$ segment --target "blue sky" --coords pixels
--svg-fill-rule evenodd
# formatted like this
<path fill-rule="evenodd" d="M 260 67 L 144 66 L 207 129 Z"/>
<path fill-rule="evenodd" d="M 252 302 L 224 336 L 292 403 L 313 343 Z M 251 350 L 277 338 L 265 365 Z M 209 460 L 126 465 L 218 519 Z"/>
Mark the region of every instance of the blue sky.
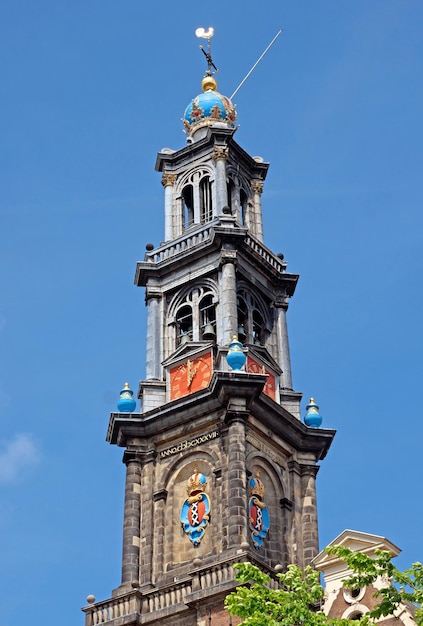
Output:
<path fill-rule="evenodd" d="M 114 410 L 122 383 L 128 380 L 134 389 L 144 374 L 145 328 L 144 293 L 132 285 L 136 261 L 143 258 L 146 242 L 159 243 L 163 237 L 163 190 L 154 167 L 156 154 L 162 147 L 181 148 L 185 142 L 180 119 L 187 104 L 198 92 L 205 65 L 193 30 L 214 25 L 213 55 L 218 69 L 219 92 L 230 95 L 281 26 L 285 32 L 235 98 L 240 126 L 235 137 L 244 149 L 271 162 L 263 196 L 265 243 L 276 252 L 283 252 L 292 272 L 302 275 L 288 315 L 295 388 L 304 393 L 303 409 L 312 394 L 320 406 L 325 426 L 339 431 L 317 477 L 322 548 L 346 527 L 385 535 L 402 548 L 399 566 L 423 559 L 421 455 L 423 430 L 421 417 L 423 228 L 422 206 L 423 6 L 419 0 L 339 0 L 224 3 L 220 0 L 199 6 L 185 2 L 144 3 L 139 0 L 38 0 L 17 0 L 3 4 L 0 22 L 0 138 L 0 356 L 0 598 L 2 626 L 20 626 L 27 621 L 45 626 L 84 624 L 80 609 L 89 593 L 104 600 L 119 583 L 124 474 L 122 451 L 104 443 L 109 413 Z"/>

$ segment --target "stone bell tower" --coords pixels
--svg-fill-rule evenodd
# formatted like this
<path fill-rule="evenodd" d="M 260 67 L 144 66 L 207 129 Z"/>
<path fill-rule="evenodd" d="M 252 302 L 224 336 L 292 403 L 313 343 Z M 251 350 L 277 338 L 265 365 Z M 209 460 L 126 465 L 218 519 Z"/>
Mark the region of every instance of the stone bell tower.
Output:
<path fill-rule="evenodd" d="M 165 220 L 164 241 L 157 247 L 147 244 L 144 260 L 136 264 L 135 285 L 145 288 L 147 315 L 146 378 L 139 384 L 140 412 L 136 412 L 130 388 L 123 388 L 117 412 L 111 414 L 106 441 L 122 447 L 126 471 L 121 582 L 108 601 L 97 602 L 90 596 L 86 612 L 86 626 L 102 623 L 219 626 L 232 623 L 223 606 L 225 595 L 235 587 L 233 564 L 247 559 L 273 575 L 291 563 L 305 565 L 319 553 L 315 483 L 319 460 L 325 458 L 335 431 L 306 426 L 300 419 L 300 393 L 293 391 L 286 319 L 289 298 L 294 294 L 298 276 L 287 272 L 287 262 L 264 245 L 261 198 L 269 165 L 262 158 L 249 156 L 234 139 L 237 113 L 231 101 L 218 92 L 209 53 L 207 71 L 202 83 L 202 93 L 193 99 L 183 115 L 188 144 L 179 150 L 163 149 L 157 156 L 156 170 L 162 173 Z M 315 403 L 310 403 L 309 410 L 319 417 Z"/>

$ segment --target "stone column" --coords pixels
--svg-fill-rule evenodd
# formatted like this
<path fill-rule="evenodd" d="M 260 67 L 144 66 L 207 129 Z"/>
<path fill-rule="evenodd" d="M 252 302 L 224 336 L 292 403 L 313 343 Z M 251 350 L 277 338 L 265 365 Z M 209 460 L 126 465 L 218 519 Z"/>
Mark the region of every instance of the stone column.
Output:
<path fill-rule="evenodd" d="M 229 410 L 226 416 L 226 422 L 228 426 L 227 438 L 228 444 L 228 491 L 228 547 L 239 547 L 243 542 L 247 542 L 247 494 L 246 481 L 247 477 L 246 470 L 246 421 L 248 417 L 248 412 L 240 410 L 234 411 Z"/>
<path fill-rule="evenodd" d="M 251 186 L 253 193 L 254 220 L 254 235 L 263 243 L 263 222 L 262 217 L 261 196 L 263 189 L 263 182 L 259 180 L 252 180 Z"/>
<path fill-rule="evenodd" d="M 285 296 L 281 296 L 275 300 L 274 304 L 277 315 L 277 336 L 278 342 L 279 364 L 282 370 L 282 373 L 280 379 L 282 389 L 292 390 L 292 380 L 290 354 L 288 335 L 286 316 L 286 312 L 288 308 L 288 298 Z"/>
<path fill-rule="evenodd" d="M 288 463 L 290 494 L 290 499 L 292 503 L 291 524 L 287 537 L 288 541 L 288 547 L 291 551 L 289 562 L 296 565 L 303 567 L 302 533 L 302 496 L 301 473 L 301 468 L 297 461 L 291 459 Z"/>
<path fill-rule="evenodd" d="M 163 173 L 161 182 L 165 190 L 165 241 L 169 241 L 174 238 L 173 225 L 173 187 L 175 183 L 177 178 L 176 174 L 167 173 Z"/>
<path fill-rule="evenodd" d="M 161 305 L 161 293 L 159 289 L 147 284 L 146 292 L 147 318 L 146 349 L 146 380 L 153 379 L 161 379 L 161 363 L 162 359 L 161 352 L 162 333 L 160 303 Z"/>
<path fill-rule="evenodd" d="M 221 341 L 222 345 L 227 345 L 231 342 L 233 335 L 237 333 L 237 304 L 236 281 L 236 250 L 223 249 L 221 255 L 221 296 L 220 303 L 222 336 Z"/>
<path fill-rule="evenodd" d="M 318 538 L 318 531 L 317 508 L 315 480 L 319 467 L 315 465 L 303 465 L 301 468 L 301 478 L 303 497 L 302 515 L 303 521 L 303 545 L 304 565 L 308 565 L 313 557 L 317 555 L 319 551 Z"/>
<path fill-rule="evenodd" d="M 126 476 L 124 510 L 123 539 L 122 568 L 122 584 L 129 583 L 139 580 L 140 527 L 141 505 L 141 462 L 137 453 L 126 450 L 124 454 L 123 461 L 126 465 Z"/>
<path fill-rule="evenodd" d="M 153 516 L 153 500 L 154 478 L 154 461 L 156 457 L 156 451 L 152 449 L 141 451 L 142 464 L 141 503 L 142 508 L 141 515 L 141 531 L 140 554 L 140 565 L 139 576 L 140 586 L 149 587 L 153 584 L 153 547 L 156 529 L 155 524 L 156 521 Z"/>
<path fill-rule="evenodd" d="M 227 185 L 226 174 L 226 162 L 228 155 L 228 148 L 225 146 L 215 146 L 214 148 L 212 157 L 215 162 L 215 180 L 216 202 L 216 211 L 214 211 L 214 215 L 223 215 L 223 207 L 228 205 Z"/>
<path fill-rule="evenodd" d="M 292 512 L 293 504 L 288 498 L 282 498 L 280 501 L 281 512 L 282 536 L 282 544 L 280 549 L 281 553 L 281 560 L 280 562 L 284 571 L 290 562 L 290 555 L 289 550 L 291 522 L 291 516 Z"/>
<path fill-rule="evenodd" d="M 163 573 L 163 568 L 165 528 L 166 498 L 168 494 L 167 490 L 163 489 L 153 494 L 154 509 L 155 533 L 154 549 L 152 566 L 153 570 L 153 582 L 155 582 L 160 574 Z"/>

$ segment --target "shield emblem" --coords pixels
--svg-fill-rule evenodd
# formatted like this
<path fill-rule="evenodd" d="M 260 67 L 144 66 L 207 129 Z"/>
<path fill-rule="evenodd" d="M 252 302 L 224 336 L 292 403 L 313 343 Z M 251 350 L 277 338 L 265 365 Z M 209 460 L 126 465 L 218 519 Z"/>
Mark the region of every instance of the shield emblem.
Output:
<path fill-rule="evenodd" d="M 180 520 L 184 531 L 195 546 L 199 545 L 203 537 L 209 521 L 211 505 L 208 495 L 204 493 L 200 493 L 195 496 L 190 497 L 185 500 L 182 506 L 180 517 Z"/>
<path fill-rule="evenodd" d="M 193 474 L 189 479 L 187 485 L 188 496 L 181 507 L 180 520 L 183 529 L 190 539 L 194 546 L 199 546 L 209 522 L 210 516 L 211 504 L 209 496 L 204 491 L 207 484 L 206 477 L 195 469 Z"/>
<path fill-rule="evenodd" d="M 252 496 L 249 501 L 249 526 L 254 545 L 256 549 L 260 548 L 266 536 L 270 526 L 270 518 L 267 506 L 256 497 Z"/>
<path fill-rule="evenodd" d="M 259 549 L 262 545 L 270 526 L 270 518 L 268 509 L 266 505 L 263 501 L 264 491 L 264 486 L 256 473 L 255 477 L 250 478 L 249 483 L 249 487 L 251 495 L 248 506 L 249 520 L 249 528 L 255 549 Z"/>

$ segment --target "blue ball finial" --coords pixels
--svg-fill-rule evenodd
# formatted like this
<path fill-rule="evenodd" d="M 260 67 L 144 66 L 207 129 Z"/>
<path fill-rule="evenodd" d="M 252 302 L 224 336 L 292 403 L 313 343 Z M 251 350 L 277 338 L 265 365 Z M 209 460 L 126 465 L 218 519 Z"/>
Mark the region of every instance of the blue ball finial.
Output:
<path fill-rule="evenodd" d="M 310 398 L 309 404 L 306 407 L 306 413 L 304 417 L 304 422 L 307 426 L 311 427 L 316 428 L 320 427 L 322 422 L 322 417 L 319 413 L 319 406 L 315 403 L 314 398 Z"/>
<path fill-rule="evenodd" d="M 240 371 L 244 365 L 246 361 L 246 355 L 243 351 L 241 342 L 239 342 L 237 337 L 238 336 L 234 335 L 232 341 L 229 345 L 229 349 L 228 353 L 226 357 L 227 362 L 231 369 L 235 371 Z"/>
<path fill-rule="evenodd" d="M 118 411 L 122 413 L 130 413 L 134 412 L 136 406 L 136 402 L 133 397 L 133 391 L 129 388 L 129 384 L 125 382 L 124 386 L 120 392 L 120 396 L 119 400 L 117 404 Z"/>

